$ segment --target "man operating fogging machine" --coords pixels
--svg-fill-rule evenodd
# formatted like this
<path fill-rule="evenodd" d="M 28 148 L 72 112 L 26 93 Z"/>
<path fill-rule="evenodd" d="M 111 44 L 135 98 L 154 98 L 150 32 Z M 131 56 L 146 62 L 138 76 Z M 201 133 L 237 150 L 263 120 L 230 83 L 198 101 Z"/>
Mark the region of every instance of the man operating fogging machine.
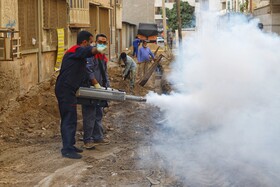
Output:
<path fill-rule="evenodd" d="M 68 49 L 65 54 L 63 58 L 61 67 L 60 72 L 57 78 L 55 88 L 55 92 L 58 102 L 61 120 L 61 134 L 63 146 L 61 150 L 62 156 L 73 159 L 79 159 L 82 157 L 79 153 L 83 151 L 75 146 L 75 137 L 77 125 L 77 99 L 75 93 L 79 88 L 87 74 L 85 71 L 86 63 L 86 58 L 89 58 L 99 53 L 103 53 L 103 49 L 90 46 L 93 41 L 93 35 L 86 31 L 82 31 L 78 33 L 77 40 L 77 44 Z"/>
<path fill-rule="evenodd" d="M 83 126 L 84 136 L 83 135 L 84 147 L 87 149 L 92 149 L 98 144 L 109 144 L 109 140 L 105 139 L 103 133 L 102 117 L 103 117 L 103 108 L 108 106 L 107 100 L 91 100 L 81 101 L 81 99 L 77 99 L 82 103 Z M 83 86 L 89 87 L 93 85 L 95 89 L 100 89 L 104 86 L 106 88 L 110 86 L 109 81 L 107 69 L 107 63 L 108 61 L 104 53 L 95 54 L 92 58 L 88 58 L 87 61 L 86 70 L 88 74 L 88 79 Z M 106 35 L 102 34 L 96 35 L 96 39 L 95 43 L 97 48 L 104 48 L 103 53 L 107 47 L 107 39 Z"/>
<path fill-rule="evenodd" d="M 83 135 L 84 147 L 87 149 L 92 149 L 98 144 L 110 144 L 109 140 L 105 139 L 103 133 L 102 116 L 103 118 L 103 108 L 108 106 L 107 100 L 123 101 L 128 100 L 136 101 L 141 102 L 146 100 L 145 98 L 131 95 L 127 95 L 123 92 L 109 88 L 110 85 L 108 76 L 107 67 L 107 59 L 104 53 L 102 54 L 98 54 L 91 58 L 87 59 L 88 63 L 87 63 L 86 67 L 88 74 L 88 79 L 83 86 L 79 88 L 76 95 L 80 104 L 82 104 L 83 124 L 84 137 Z M 102 34 L 98 34 L 96 37 L 96 48 L 107 48 L 107 40 L 106 36 Z"/>

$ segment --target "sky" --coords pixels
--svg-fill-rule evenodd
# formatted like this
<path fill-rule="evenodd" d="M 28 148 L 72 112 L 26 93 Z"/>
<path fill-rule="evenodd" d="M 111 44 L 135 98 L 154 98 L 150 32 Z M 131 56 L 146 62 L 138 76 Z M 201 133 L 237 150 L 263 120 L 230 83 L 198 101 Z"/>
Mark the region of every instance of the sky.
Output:
<path fill-rule="evenodd" d="M 278 35 L 260 30 L 257 26 L 259 20 L 246 17 L 242 15 L 220 16 L 214 12 L 203 12 L 201 17 L 197 31 L 190 37 L 184 39 L 178 55 L 171 66 L 171 72 L 168 77 L 173 89 L 172 93 L 168 95 L 161 95 L 151 92 L 147 95 L 147 103 L 159 107 L 163 115 L 162 124 L 162 129 L 154 134 L 155 143 L 153 149 L 166 160 L 165 167 L 172 173 L 179 176 L 187 185 L 194 186 L 278 186 L 280 181 L 280 49 L 280 39 Z"/>

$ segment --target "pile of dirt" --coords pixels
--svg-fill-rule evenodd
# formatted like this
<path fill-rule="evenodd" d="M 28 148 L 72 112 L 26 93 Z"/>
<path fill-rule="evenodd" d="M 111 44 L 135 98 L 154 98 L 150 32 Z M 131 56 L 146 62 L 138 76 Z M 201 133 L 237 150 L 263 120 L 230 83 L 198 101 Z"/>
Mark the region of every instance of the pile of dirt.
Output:
<path fill-rule="evenodd" d="M 17 96 L 17 92 L 14 90 L 17 90 L 19 87 L 19 83 L 15 77 L 12 76 L 15 74 L 13 71 L 4 69 L 6 70 L 5 71 L 0 69 L 0 114 L 5 111 L 8 107 L 9 103 L 11 102 L 9 98 L 14 98 Z"/>
<path fill-rule="evenodd" d="M 0 117 L 0 144 L 5 141 L 10 142 L 31 144 L 35 141 L 43 141 L 46 139 L 60 136 L 60 117 L 57 102 L 54 91 L 55 82 L 58 74 L 57 72 L 53 74 L 50 80 L 41 83 L 31 88 L 26 94 L 19 96 L 15 100 L 10 100 L 6 107 L 2 109 Z M 109 69 L 108 69 L 111 87 L 129 92 L 129 84 L 128 80 L 124 81 L 122 79 L 122 68 L 117 63 L 109 62 Z M 151 87 L 144 88 L 136 84 L 135 91 L 135 95 L 145 96 Z M 81 129 L 81 116 L 80 107 L 78 107 L 78 119 L 79 117 L 78 129 Z M 14 88 L 9 88 L 11 92 Z M 2 101 L 6 100 L 3 96 Z"/>
<path fill-rule="evenodd" d="M 28 93 L 17 97 L 15 100 L 11 100 L 8 104 L 6 108 L 1 112 L 0 119 L 0 136 L 2 140 L 10 142 L 26 142 L 32 143 L 32 139 L 38 141 L 42 138 L 48 137 L 52 137 L 58 134 L 59 120 L 59 114 L 56 99 L 54 93 L 54 87 L 56 75 L 55 75 L 49 80 L 41 83 L 31 88 Z"/>
<path fill-rule="evenodd" d="M 51 138 L 60 136 L 60 118 L 56 98 L 54 92 L 54 87 L 58 72 L 55 72 L 50 80 L 45 81 L 31 88 L 26 94 L 18 96 L 14 99 L 7 100 L 5 96 L 8 95 L 15 95 L 15 91 L 19 87 L 15 81 L 9 77 L 7 73 L 1 73 L 0 87 L 2 88 L 0 94 L 0 102 L 5 104 L 1 105 L 0 124 L 0 144 L 5 141 L 12 142 L 19 142 L 32 143 L 35 141 L 43 141 L 47 138 Z M 122 76 L 123 68 L 116 62 L 109 61 L 108 66 L 108 72 L 109 74 L 111 87 L 117 89 L 124 91 L 128 94 L 130 94 L 129 85 L 129 80 L 122 81 Z M 152 76 L 146 85 L 143 88 L 136 83 L 141 78 L 137 77 L 134 91 L 134 95 L 144 96 L 151 90 L 155 90 L 154 87 L 155 76 Z M 81 114 L 79 106 L 78 109 L 78 129 L 81 129 Z M 163 83 L 162 87 L 170 91 L 170 87 L 166 80 L 162 80 Z M 157 46 L 156 44 L 149 44 L 152 50 L 156 50 Z M 165 59 L 163 59 L 163 66 L 169 66 L 169 62 Z M 6 84 L 8 80 L 10 84 Z M 162 53 L 160 50 L 158 54 Z"/>

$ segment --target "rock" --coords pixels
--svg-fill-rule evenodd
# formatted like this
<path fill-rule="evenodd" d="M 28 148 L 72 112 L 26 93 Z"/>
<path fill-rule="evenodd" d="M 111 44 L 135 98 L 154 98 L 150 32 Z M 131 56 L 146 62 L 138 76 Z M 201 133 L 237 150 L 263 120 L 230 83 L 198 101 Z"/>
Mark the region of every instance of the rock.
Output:
<path fill-rule="evenodd" d="M 45 91 L 50 90 L 51 85 L 50 82 L 44 82 L 42 86 L 42 87 Z"/>
<path fill-rule="evenodd" d="M 33 128 L 37 125 L 33 123 L 29 123 L 31 124 L 28 124 L 28 127 L 32 129 Z"/>
<path fill-rule="evenodd" d="M 149 177 L 146 177 L 152 185 L 156 185 L 160 184 L 160 181 L 153 179 Z"/>

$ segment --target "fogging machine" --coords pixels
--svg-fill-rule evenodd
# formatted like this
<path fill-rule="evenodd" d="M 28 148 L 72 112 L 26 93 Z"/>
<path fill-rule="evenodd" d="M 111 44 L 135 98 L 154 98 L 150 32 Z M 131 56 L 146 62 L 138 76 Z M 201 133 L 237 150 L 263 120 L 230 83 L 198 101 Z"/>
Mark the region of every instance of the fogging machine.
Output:
<path fill-rule="evenodd" d="M 146 98 L 144 97 L 131 95 L 127 95 L 126 92 L 118 90 L 111 88 L 104 88 L 98 89 L 91 87 L 80 87 L 76 93 L 76 95 L 78 98 L 87 99 L 107 100 L 116 101 L 120 101 L 120 102 L 128 100 L 133 101 L 142 102 L 146 102 Z"/>

